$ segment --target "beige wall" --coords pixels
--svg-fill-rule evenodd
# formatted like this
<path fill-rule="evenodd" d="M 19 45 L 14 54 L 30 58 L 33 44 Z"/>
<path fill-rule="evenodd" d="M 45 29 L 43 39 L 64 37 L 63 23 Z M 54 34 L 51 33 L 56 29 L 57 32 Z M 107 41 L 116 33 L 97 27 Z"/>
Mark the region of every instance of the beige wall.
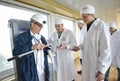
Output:
<path fill-rule="evenodd" d="M 119 31 L 120 29 L 120 13 L 115 16 L 117 16 L 116 20 L 118 21 L 116 21 Z"/>
<path fill-rule="evenodd" d="M 119 28 L 120 30 L 120 9 L 115 9 L 113 10 L 108 10 L 100 13 L 99 16 L 99 17 L 107 23 L 111 21 L 112 21 L 116 22 L 118 30 Z"/>

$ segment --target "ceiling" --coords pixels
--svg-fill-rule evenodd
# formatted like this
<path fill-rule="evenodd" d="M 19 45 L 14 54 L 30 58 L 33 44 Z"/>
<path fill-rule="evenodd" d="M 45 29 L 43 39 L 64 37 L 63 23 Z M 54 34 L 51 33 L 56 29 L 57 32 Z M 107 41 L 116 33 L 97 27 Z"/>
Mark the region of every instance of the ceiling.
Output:
<path fill-rule="evenodd" d="M 120 0 L 54 0 L 54 1 L 59 3 L 70 8 L 75 10 L 79 12 L 82 5 L 87 4 L 93 5 L 95 7 L 96 11 L 97 14 L 101 12 L 107 11 L 113 9 L 120 9 Z"/>

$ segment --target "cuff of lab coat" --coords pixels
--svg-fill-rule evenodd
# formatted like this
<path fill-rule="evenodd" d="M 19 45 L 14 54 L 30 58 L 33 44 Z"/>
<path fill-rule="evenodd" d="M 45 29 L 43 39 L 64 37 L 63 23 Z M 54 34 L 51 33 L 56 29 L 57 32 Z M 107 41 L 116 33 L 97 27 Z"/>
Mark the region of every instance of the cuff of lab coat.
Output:
<path fill-rule="evenodd" d="M 100 73 L 105 74 L 106 72 L 106 70 L 104 69 L 100 69 L 99 67 L 99 72 L 102 72 Z"/>
<path fill-rule="evenodd" d="M 65 46 L 68 48 L 66 49 L 72 49 L 72 46 L 70 45 Z"/>
<path fill-rule="evenodd" d="M 78 46 L 80 50 L 83 50 L 83 44 L 81 44 Z"/>

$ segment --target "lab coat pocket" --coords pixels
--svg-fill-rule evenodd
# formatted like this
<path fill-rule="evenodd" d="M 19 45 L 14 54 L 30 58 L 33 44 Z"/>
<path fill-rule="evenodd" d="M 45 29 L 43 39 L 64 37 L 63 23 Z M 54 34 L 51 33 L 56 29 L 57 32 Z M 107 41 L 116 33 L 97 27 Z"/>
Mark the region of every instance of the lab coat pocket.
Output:
<path fill-rule="evenodd" d="M 116 59 L 117 63 L 117 67 L 120 68 L 120 57 L 119 55 Z"/>
<path fill-rule="evenodd" d="M 53 63 L 53 70 L 56 71 L 57 71 L 57 60 L 54 56 Z"/>

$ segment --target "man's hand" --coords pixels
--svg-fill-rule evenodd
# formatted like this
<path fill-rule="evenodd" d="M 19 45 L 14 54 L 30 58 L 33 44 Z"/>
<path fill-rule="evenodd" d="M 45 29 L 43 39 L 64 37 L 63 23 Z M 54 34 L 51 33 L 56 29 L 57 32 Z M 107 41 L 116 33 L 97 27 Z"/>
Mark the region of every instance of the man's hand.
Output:
<path fill-rule="evenodd" d="M 39 44 L 36 44 L 32 46 L 32 50 L 43 50 L 43 49 L 45 46 L 45 44 L 41 43 L 37 43 Z"/>
<path fill-rule="evenodd" d="M 78 46 L 74 46 L 73 51 L 78 51 L 79 49 L 79 47 Z"/>
<path fill-rule="evenodd" d="M 67 48 L 67 46 L 63 44 L 64 45 L 62 45 L 57 49 L 62 50 Z"/>
<path fill-rule="evenodd" d="M 104 80 L 104 74 L 98 71 L 96 75 L 96 77 L 97 81 L 101 81 Z"/>

